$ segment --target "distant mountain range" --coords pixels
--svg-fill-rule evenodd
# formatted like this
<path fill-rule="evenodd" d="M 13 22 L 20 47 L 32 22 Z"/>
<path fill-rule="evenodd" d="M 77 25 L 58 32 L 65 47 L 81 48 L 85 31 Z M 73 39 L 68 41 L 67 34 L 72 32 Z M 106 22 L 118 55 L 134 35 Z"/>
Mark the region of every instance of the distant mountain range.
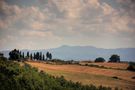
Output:
<path fill-rule="evenodd" d="M 109 59 L 112 54 L 118 54 L 120 57 L 122 61 L 135 61 L 135 48 L 125 48 L 109 49 L 98 48 L 91 46 L 73 46 L 63 45 L 63 46 L 56 48 L 47 49 L 35 50 L 25 50 L 27 49 L 21 50 L 21 51 L 25 53 L 26 56 L 26 52 L 29 51 L 31 53 L 37 52 L 38 51 L 44 53 L 42 54 L 46 54 L 47 51 L 51 52 L 53 56 L 53 58 L 55 58 L 67 60 L 93 60 L 98 57 L 102 57 L 106 59 L 107 60 Z M 9 51 L 1 51 L 6 57 L 10 56 L 8 55 Z"/>

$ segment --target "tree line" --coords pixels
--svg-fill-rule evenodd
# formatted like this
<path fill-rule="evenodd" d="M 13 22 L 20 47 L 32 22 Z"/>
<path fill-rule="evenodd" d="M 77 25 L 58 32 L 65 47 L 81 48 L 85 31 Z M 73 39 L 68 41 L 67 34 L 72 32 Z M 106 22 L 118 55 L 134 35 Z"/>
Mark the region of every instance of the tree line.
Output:
<path fill-rule="evenodd" d="M 9 52 L 9 59 L 12 60 L 10 59 L 15 60 L 21 60 L 25 59 L 38 60 L 44 60 L 42 61 L 47 60 L 51 60 L 52 58 L 52 54 L 49 52 L 45 53 L 47 54 L 45 55 L 41 52 L 34 52 L 34 54 L 33 54 L 28 51 L 25 56 L 24 52 L 22 52 L 16 49 L 15 49 Z M 113 54 L 109 59 L 108 63 L 109 62 L 120 62 L 120 56 L 116 54 Z M 95 59 L 95 62 L 105 62 L 105 59 L 103 57 L 99 57 Z"/>
<path fill-rule="evenodd" d="M 116 54 L 112 54 L 114 55 L 110 55 L 112 56 L 110 57 L 108 62 L 120 62 L 120 56 Z M 105 59 L 103 57 L 99 57 L 95 59 L 95 62 L 105 62 Z"/>
<path fill-rule="evenodd" d="M 45 55 L 41 52 L 34 52 L 33 54 L 28 51 L 27 52 L 25 56 L 24 52 L 20 52 L 22 51 L 15 49 L 9 52 L 9 59 L 12 60 L 21 60 L 25 59 L 38 60 L 44 60 L 42 61 L 47 60 L 51 60 L 52 58 L 52 54 L 49 52 L 45 53 L 47 54 Z"/>

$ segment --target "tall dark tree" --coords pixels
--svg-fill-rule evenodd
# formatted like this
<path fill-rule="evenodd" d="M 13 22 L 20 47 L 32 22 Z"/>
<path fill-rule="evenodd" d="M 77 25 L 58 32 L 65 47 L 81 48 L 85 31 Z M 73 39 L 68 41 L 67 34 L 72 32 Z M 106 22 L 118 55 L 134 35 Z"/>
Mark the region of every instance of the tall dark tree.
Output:
<path fill-rule="evenodd" d="M 35 52 L 33 58 L 36 59 L 36 55 Z"/>
<path fill-rule="evenodd" d="M 33 59 L 32 52 L 30 55 L 30 59 L 32 60 Z"/>
<path fill-rule="evenodd" d="M 24 53 L 23 51 L 22 58 L 26 57 L 24 55 Z"/>
<path fill-rule="evenodd" d="M 110 59 L 109 62 L 120 62 L 120 56 L 119 56 L 116 54 L 112 55 L 109 59 Z"/>
<path fill-rule="evenodd" d="M 45 58 L 44 54 L 43 53 L 42 59 L 44 62 Z"/>
<path fill-rule="evenodd" d="M 22 52 L 21 51 L 19 52 L 20 58 L 22 58 Z"/>
<path fill-rule="evenodd" d="M 40 53 L 38 51 L 36 54 L 36 59 L 39 60 Z"/>
<path fill-rule="evenodd" d="M 52 54 L 50 52 L 49 54 L 49 58 L 51 61 L 52 57 Z"/>
<path fill-rule="evenodd" d="M 40 60 L 42 60 L 42 52 L 40 52 L 39 59 Z"/>
<path fill-rule="evenodd" d="M 14 60 L 19 60 L 20 58 L 20 54 L 19 50 L 15 49 L 9 52 L 9 59 Z"/>
<path fill-rule="evenodd" d="M 46 60 L 50 59 L 49 58 L 49 52 L 47 52 L 46 55 Z"/>
<path fill-rule="evenodd" d="M 27 56 L 29 59 L 29 52 L 27 52 Z"/>

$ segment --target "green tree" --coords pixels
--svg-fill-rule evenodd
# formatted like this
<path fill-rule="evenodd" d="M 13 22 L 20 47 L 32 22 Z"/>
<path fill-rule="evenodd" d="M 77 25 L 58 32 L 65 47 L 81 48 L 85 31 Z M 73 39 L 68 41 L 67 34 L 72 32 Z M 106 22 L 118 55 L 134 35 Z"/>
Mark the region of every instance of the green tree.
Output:
<path fill-rule="evenodd" d="M 44 53 L 43 56 L 41 57 L 43 57 L 42 59 L 44 62 L 45 58 Z"/>
<path fill-rule="evenodd" d="M 32 60 L 33 59 L 32 52 L 30 55 L 30 59 Z"/>
<path fill-rule="evenodd" d="M 52 57 L 52 54 L 50 52 L 49 54 L 49 58 L 51 61 Z"/>
<path fill-rule="evenodd" d="M 21 51 L 19 52 L 20 58 L 22 58 L 22 52 Z"/>
<path fill-rule="evenodd" d="M 46 55 L 46 60 L 48 60 L 49 56 L 49 52 L 47 52 Z"/>
<path fill-rule="evenodd" d="M 29 59 L 29 52 L 27 52 L 27 56 Z"/>
<path fill-rule="evenodd" d="M 40 60 L 42 60 L 42 52 L 40 52 L 39 59 Z"/>
<path fill-rule="evenodd" d="M 24 55 L 24 51 L 22 54 L 22 58 L 26 57 Z"/>
<path fill-rule="evenodd" d="M 40 56 L 39 52 L 37 52 L 35 57 L 37 57 L 35 59 L 39 60 Z"/>
<path fill-rule="evenodd" d="M 116 55 L 118 54 L 114 54 L 108 59 L 110 59 L 109 62 L 120 62 L 120 56 Z"/>
<path fill-rule="evenodd" d="M 9 59 L 14 60 L 19 60 L 21 55 L 20 54 L 19 50 L 15 49 L 9 52 Z"/>
<path fill-rule="evenodd" d="M 95 59 L 95 62 L 105 62 L 105 59 L 101 57 L 99 57 Z"/>

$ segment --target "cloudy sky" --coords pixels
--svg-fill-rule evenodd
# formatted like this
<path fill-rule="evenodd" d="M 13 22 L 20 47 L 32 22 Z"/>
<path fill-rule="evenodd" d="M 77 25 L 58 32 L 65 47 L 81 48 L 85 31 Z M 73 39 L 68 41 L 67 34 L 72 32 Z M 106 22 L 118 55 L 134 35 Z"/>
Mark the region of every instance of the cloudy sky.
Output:
<path fill-rule="evenodd" d="M 135 47 L 135 1 L 133 0 L 0 0 L 0 50 L 19 48 L 20 49 L 41 49 L 52 48 L 57 47 L 63 45 L 78 45 L 85 46 L 89 45 L 101 48 L 122 48 Z"/>

